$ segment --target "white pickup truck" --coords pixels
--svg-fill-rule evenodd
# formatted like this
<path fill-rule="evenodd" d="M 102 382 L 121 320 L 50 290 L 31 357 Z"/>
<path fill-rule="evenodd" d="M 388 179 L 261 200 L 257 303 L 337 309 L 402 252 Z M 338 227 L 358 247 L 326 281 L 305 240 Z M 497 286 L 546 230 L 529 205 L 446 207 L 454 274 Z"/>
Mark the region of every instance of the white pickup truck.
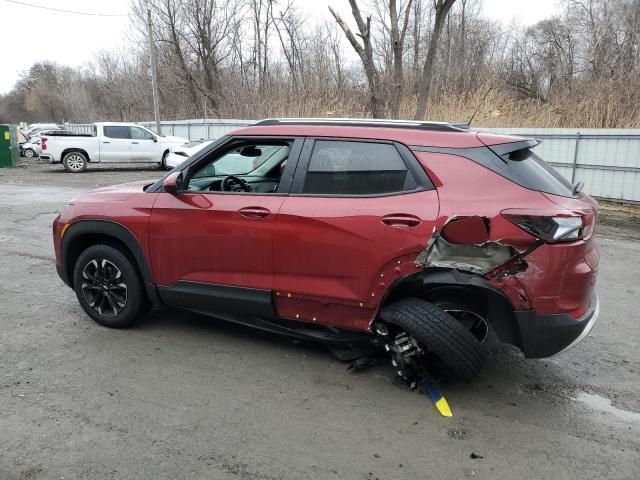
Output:
<path fill-rule="evenodd" d="M 76 173 L 85 171 L 89 163 L 107 162 L 120 163 L 137 163 L 156 162 L 166 169 L 166 160 L 171 147 L 181 146 L 189 140 L 179 137 L 161 136 L 142 126 L 132 123 L 94 123 L 93 128 L 93 134 L 65 135 L 53 135 L 40 137 L 42 151 L 39 157 L 51 163 L 62 163 L 67 172 Z"/>

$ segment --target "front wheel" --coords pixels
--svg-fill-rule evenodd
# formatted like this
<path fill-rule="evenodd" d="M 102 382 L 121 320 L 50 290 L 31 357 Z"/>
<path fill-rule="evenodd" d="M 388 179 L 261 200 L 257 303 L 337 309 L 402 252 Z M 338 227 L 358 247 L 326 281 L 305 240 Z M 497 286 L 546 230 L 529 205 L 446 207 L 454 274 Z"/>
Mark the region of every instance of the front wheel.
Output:
<path fill-rule="evenodd" d="M 171 169 L 167 166 L 166 161 L 169 154 L 169 151 L 165 151 L 167 152 L 164 152 L 161 160 L 160 167 L 163 170 L 168 170 Z"/>
<path fill-rule="evenodd" d="M 66 154 L 63 159 L 63 164 L 66 171 L 72 173 L 80 173 L 85 171 L 88 165 L 88 161 L 86 155 L 81 152 L 74 151 Z"/>
<path fill-rule="evenodd" d="M 31 158 L 35 156 L 35 151 L 32 149 L 28 148 L 23 151 L 23 156 L 29 158 Z"/>
<path fill-rule="evenodd" d="M 74 289 L 80 304 L 86 313 L 98 323 L 111 328 L 125 328 L 131 326 L 136 319 L 142 316 L 148 311 L 149 303 L 140 278 L 131 260 L 124 254 L 118 250 L 108 245 L 94 245 L 85 250 L 79 257 L 74 268 Z"/>
<path fill-rule="evenodd" d="M 431 368 L 448 377 L 470 382 L 479 372 L 484 362 L 484 351 L 481 343 L 465 325 L 438 306 L 417 298 L 404 298 L 385 307 L 379 314 L 383 322 L 378 328 L 378 332 L 386 337 L 386 348 L 392 356 L 392 362 L 400 375 L 407 381 L 412 382 L 427 374 Z"/>

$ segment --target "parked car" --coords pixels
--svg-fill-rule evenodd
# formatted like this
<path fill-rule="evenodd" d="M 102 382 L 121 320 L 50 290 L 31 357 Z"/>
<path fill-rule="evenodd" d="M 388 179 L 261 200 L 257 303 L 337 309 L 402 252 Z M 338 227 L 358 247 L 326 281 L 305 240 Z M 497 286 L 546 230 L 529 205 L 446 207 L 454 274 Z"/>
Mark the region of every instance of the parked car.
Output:
<path fill-rule="evenodd" d="M 183 145 L 171 148 L 169 154 L 166 159 L 166 166 L 168 169 L 172 169 L 176 167 L 193 155 L 209 145 L 214 141 L 213 139 L 209 140 L 201 139 L 199 140 L 191 141 Z"/>
<path fill-rule="evenodd" d="M 30 139 L 38 138 L 40 132 L 46 129 L 44 128 L 37 128 L 26 132 L 26 136 Z"/>
<path fill-rule="evenodd" d="M 156 302 L 291 336 L 325 342 L 340 358 L 365 360 L 373 352 L 386 349 L 400 377 L 413 382 L 433 367 L 452 377 L 469 380 L 482 368 L 487 334 L 520 349 L 527 358 L 549 357 L 572 347 L 590 332 L 600 313 L 595 287 L 599 258 L 594 238 L 597 210 L 595 201 L 565 180 L 534 152 L 537 140 L 469 131 L 448 124 L 404 121 L 280 119 L 263 121 L 221 137 L 156 182 L 139 182 L 103 188 L 77 196 L 52 223 L 57 272 L 65 283 L 74 289 L 80 305 L 91 318 L 106 327 L 129 327 Z M 220 166 L 230 157 L 246 166 L 258 157 L 266 160 L 248 171 L 232 174 Z"/>
<path fill-rule="evenodd" d="M 84 172 L 90 163 L 106 162 L 119 163 L 156 162 L 164 168 L 171 147 L 181 145 L 188 141 L 184 138 L 168 136 L 161 136 L 140 125 L 127 123 L 94 123 L 93 128 L 93 134 L 57 134 L 40 137 L 42 150 L 41 159 L 54 163 L 61 163 L 68 172 L 75 173 Z"/>
<path fill-rule="evenodd" d="M 72 136 L 76 134 L 70 130 L 64 129 L 44 129 L 36 131 L 35 138 L 38 138 L 44 136 Z"/>
<path fill-rule="evenodd" d="M 37 131 L 47 129 L 60 129 L 61 127 L 54 123 L 37 123 L 33 124 L 30 124 L 26 132 L 28 136 L 33 136 Z"/>
<path fill-rule="evenodd" d="M 31 141 L 21 145 L 21 156 L 29 158 L 38 157 L 41 151 L 40 140 L 39 138 L 36 138 Z"/>

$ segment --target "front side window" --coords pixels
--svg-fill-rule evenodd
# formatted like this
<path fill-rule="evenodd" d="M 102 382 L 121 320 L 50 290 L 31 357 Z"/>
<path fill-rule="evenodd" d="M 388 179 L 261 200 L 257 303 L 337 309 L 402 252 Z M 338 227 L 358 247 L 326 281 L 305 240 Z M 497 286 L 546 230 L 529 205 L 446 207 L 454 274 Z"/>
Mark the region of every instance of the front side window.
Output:
<path fill-rule="evenodd" d="M 116 139 L 129 139 L 130 137 L 129 127 L 123 126 L 104 126 L 103 128 L 104 136 L 109 138 Z"/>
<path fill-rule="evenodd" d="M 131 134 L 131 138 L 133 139 L 140 140 L 153 140 L 154 136 L 148 131 L 142 128 L 138 127 L 130 127 Z"/>
<path fill-rule="evenodd" d="M 191 176 L 188 186 L 188 190 L 231 191 L 248 191 L 260 193 L 272 193 L 277 192 L 281 176 L 291 148 L 289 142 L 275 144 L 243 143 L 232 148 L 221 155 L 210 154 L 216 158 L 204 162 Z M 243 188 L 231 188 L 240 183 L 244 184 Z"/>
<path fill-rule="evenodd" d="M 355 141 L 317 140 L 314 145 L 304 182 L 302 193 L 311 194 L 342 195 L 375 195 L 402 192 L 416 189 L 416 183 L 395 146 L 391 144 Z"/>

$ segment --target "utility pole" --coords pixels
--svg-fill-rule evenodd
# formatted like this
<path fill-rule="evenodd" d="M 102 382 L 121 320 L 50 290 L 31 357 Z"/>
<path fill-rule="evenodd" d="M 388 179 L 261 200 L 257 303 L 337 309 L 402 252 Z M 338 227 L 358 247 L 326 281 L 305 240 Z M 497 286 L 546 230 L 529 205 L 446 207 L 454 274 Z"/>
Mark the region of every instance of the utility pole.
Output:
<path fill-rule="evenodd" d="M 160 119 L 158 91 L 157 80 L 156 63 L 155 48 L 153 38 L 151 12 L 149 8 L 147 11 L 150 57 L 152 81 L 152 92 L 154 107 L 154 111 L 156 126 L 157 135 L 162 135 Z"/>

